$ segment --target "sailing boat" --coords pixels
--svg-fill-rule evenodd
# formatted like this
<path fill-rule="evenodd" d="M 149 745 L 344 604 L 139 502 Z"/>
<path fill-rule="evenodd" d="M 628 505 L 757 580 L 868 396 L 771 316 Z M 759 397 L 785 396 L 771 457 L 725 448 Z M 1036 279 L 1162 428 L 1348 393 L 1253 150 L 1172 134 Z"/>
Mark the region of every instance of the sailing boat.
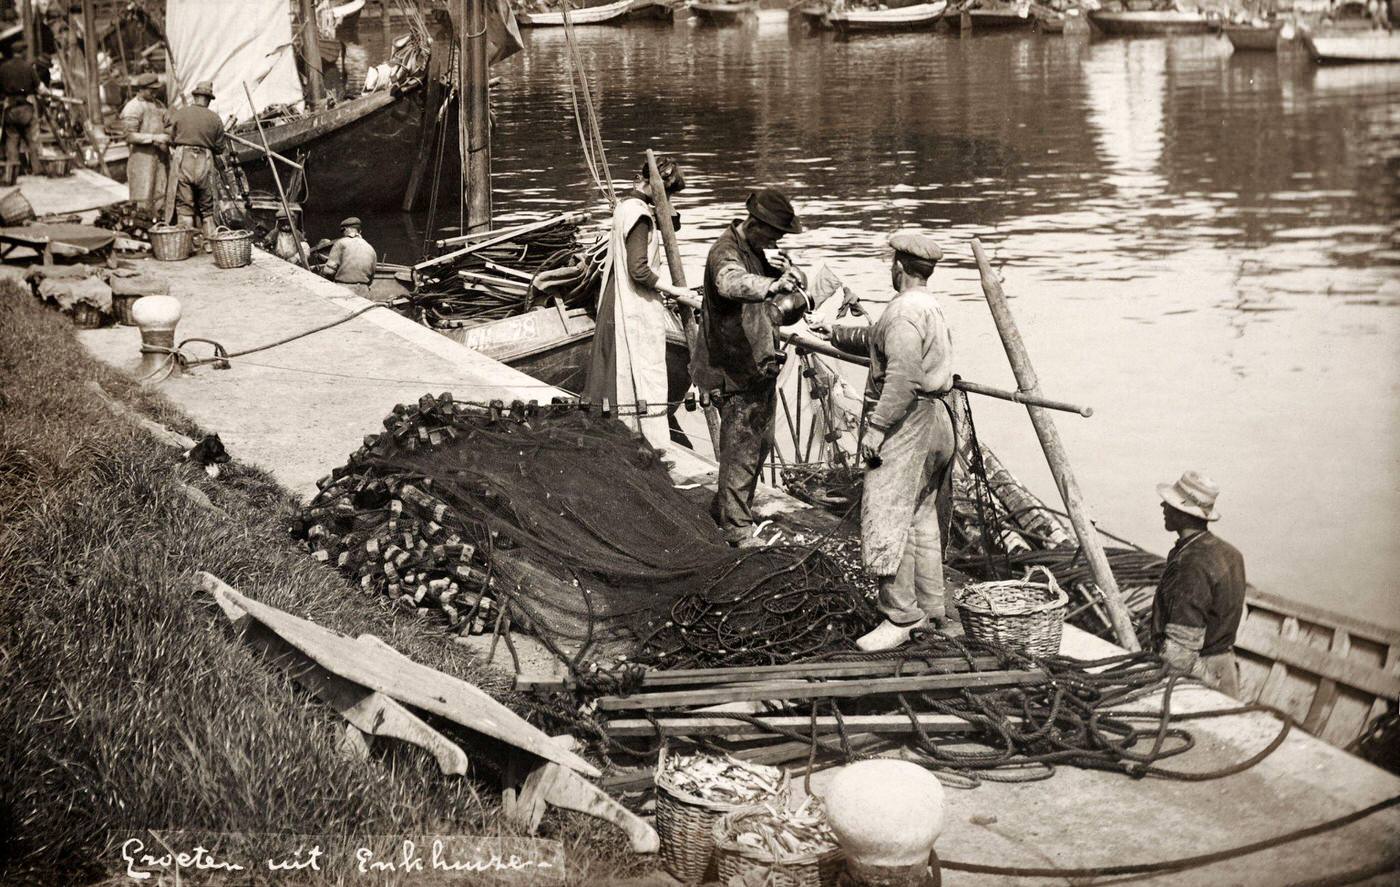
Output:
<path fill-rule="evenodd" d="M 430 66 L 434 42 L 425 23 L 416 18 L 411 32 L 395 41 L 393 57 L 366 78 L 371 90 L 341 101 L 328 100 L 318 89 L 319 72 L 310 70 L 305 84 L 296 67 L 293 14 L 314 24 L 300 29 L 302 55 L 319 66 L 317 11 L 313 0 L 166 0 L 164 30 L 169 49 L 173 104 L 180 104 L 196 82 L 212 80 L 216 97 L 210 107 L 226 120 L 232 119 L 233 153 L 255 189 L 275 189 L 262 144 L 281 156 L 300 158 L 308 191 L 301 200 L 319 209 L 367 211 L 400 207 L 414 175 L 414 164 L 396 161 L 419 154 L 427 131 L 441 122 L 443 91 L 429 88 L 430 81 L 448 72 L 451 42 L 440 48 L 441 62 Z M 504 0 L 487 0 L 489 59 L 498 62 L 522 47 L 512 12 Z M 331 34 L 336 20 L 363 5 L 362 0 L 320 10 L 332 14 Z"/>

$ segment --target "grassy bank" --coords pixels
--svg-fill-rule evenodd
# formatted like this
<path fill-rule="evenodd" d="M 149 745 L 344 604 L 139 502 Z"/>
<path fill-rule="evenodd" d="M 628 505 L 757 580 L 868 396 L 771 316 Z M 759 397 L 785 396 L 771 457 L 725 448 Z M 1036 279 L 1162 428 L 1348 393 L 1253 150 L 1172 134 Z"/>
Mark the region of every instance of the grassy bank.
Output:
<path fill-rule="evenodd" d="M 472 754 L 472 778 L 443 777 L 424 751 L 381 740 L 367 762 L 348 763 L 336 752 L 344 721 L 238 643 L 212 600 L 193 591 L 192 574 L 206 569 L 253 597 L 351 634 L 373 632 L 421 662 L 487 687 L 504 687 L 502 674 L 487 675 L 441 630 L 369 598 L 295 546 L 286 532 L 295 502 L 263 474 L 237 464 L 215 481 L 104 408 L 84 383 L 97 380 L 108 392 L 172 427 L 195 435 L 199 431 L 169 406 L 88 359 L 65 320 L 20 293 L 0 292 L 0 687 L 0 864 L 0 883 L 72 883 L 100 881 L 117 873 L 119 839 L 130 831 L 176 829 L 222 832 L 352 835 L 513 834 L 500 815 L 497 776 Z M 586 818 L 550 812 L 540 834 L 564 841 L 571 881 L 585 884 L 649 864 L 630 855 L 621 836 Z M 200 487 L 227 515 L 204 512 L 180 492 L 179 480 Z"/>

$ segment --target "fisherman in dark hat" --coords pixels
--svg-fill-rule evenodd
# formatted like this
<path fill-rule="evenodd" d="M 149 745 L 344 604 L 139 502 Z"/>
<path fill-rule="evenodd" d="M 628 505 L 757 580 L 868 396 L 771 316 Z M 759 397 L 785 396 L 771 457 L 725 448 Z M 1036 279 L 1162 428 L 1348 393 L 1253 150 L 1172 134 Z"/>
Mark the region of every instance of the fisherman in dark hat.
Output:
<path fill-rule="evenodd" d="M 1152 647 L 1171 668 L 1194 675 L 1224 693 L 1238 697 L 1240 693 L 1238 668 L 1232 647 L 1243 613 L 1247 584 L 1242 554 L 1233 546 L 1211 532 L 1210 524 L 1221 517 L 1215 507 L 1220 488 L 1207 476 L 1197 471 L 1187 471 L 1174 483 L 1157 485 L 1166 531 L 1177 533 L 1178 541 L 1170 552 L 1152 605 Z"/>
<path fill-rule="evenodd" d="M 895 295 L 876 322 L 868 326 L 841 325 L 831 328 L 831 342 L 847 352 L 869 355 L 870 367 L 866 390 L 866 425 L 859 447 L 865 470 L 861 516 L 862 558 L 865 569 L 878 579 L 878 605 L 886 620 L 857 641 L 862 651 L 890 650 L 906 642 L 914 630 L 930 627 L 961 633 L 945 597 L 942 564 L 944 529 L 951 514 L 951 467 L 956 444 L 951 408 L 943 398 L 953 389 L 951 335 L 940 305 L 926 284 L 943 252 L 932 239 L 918 232 L 901 231 L 888 238 L 894 254 L 891 272 Z"/>
<path fill-rule="evenodd" d="M 7 181 L 18 174 L 21 144 L 25 146 L 31 172 L 35 174 L 47 174 L 41 163 L 39 143 L 40 123 L 35 99 L 42 86 L 34 64 L 26 59 L 27 44 L 22 38 L 12 42 L 6 60 L 0 64 L 0 92 L 3 98 L 3 105 L 0 109 L 0 125 L 3 129 L 3 139 L 6 165 Z"/>
<path fill-rule="evenodd" d="M 718 488 L 710 510 L 729 543 L 741 548 L 764 544 L 754 534 L 752 502 L 762 465 L 772 448 L 777 380 L 782 364 L 773 299 L 806 285 L 805 277 L 794 266 L 780 271 L 765 255 L 783 236 L 803 230 L 788 196 L 773 188 L 751 193 L 746 204 L 748 218 L 732 222 L 709 251 L 705 268 L 700 347 L 691 368 L 696 384 L 718 401 L 721 417 Z"/>
<path fill-rule="evenodd" d="M 614 209 L 610 228 L 608 260 L 604 268 L 597 313 L 597 326 L 585 393 L 590 400 L 601 403 L 604 398 L 615 404 L 647 402 L 647 415 L 625 418 L 653 446 L 662 450 L 671 443 L 667 412 L 668 376 L 666 361 L 667 303 L 671 298 L 690 296 L 690 292 L 659 277 L 660 237 L 648 164 L 644 157 L 631 190 L 622 195 Z M 676 161 L 663 155 L 655 160 L 667 196 L 680 192 L 686 184 Z"/>
<path fill-rule="evenodd" d="M 349 289 L 357 295 L 368 296 L 377 261 L 376 251 L 361 235 L 362 222 L 358 217 L 349 217 L 341 221 L 342 236 L 333 243 L 328 256 L 319 271 L 325 276 Z"/>
<path fill-rule="evenodd" d="M 191 94 L 191 104 L 170 111 L 171 141 L 175 147 L 171 162 L 175 187 L 175 212 L 180 225 L 193 227 L 197 216 L 204 234 L 206 251 L 212 248 L 211 239 L 215 229 L 214 211 L 216 191 L 214 178 L 216 174 L 215 157 L 223 148 L 225 132 L 222 120 L 209 106 L 214 97 L 212 81 L 203 81 L 196 85 Z"/>
<path fill-rule="evenodd" d="M 276 213 L 276 227 L 271 240 L 270 251 L 283 260 L 301 266 L 304 256 L 309 257 L 312 249 L 298 234 L 294 228 L 292 220 L 285 209 L 279 208 Z"/>
<path fill-rule="evenodd" d="M 159 78 L 154 73 L 146 72 L 132 79 L 131 84 L 136 90 L 136 95 L 123 106 L 120 115 L 129 149 L 129 156 L 126 169 L 130 200 L 160 218 L 167 182 L 167 167 L 170 139 L 168 132 L 169 118 L 167 109 L 158 96 Z"/>

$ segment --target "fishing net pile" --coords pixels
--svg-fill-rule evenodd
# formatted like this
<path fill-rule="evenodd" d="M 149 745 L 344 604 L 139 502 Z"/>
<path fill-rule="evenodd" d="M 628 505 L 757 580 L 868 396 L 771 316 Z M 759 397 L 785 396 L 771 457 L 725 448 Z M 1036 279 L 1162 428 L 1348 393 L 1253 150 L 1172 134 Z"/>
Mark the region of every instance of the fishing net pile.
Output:
<path fill-rule="evenodd" d="M 554 302 L 569 307 L 593 308 L 597 299 L 608 246 L 603 239 L 586 248 L 580 239 L 580 215 L 565 214 L 544 225 L 526 225 L 515 235 L 486 235 L 474 241 L 448 243 L 441 263 L 420 265 L 414 293 L 398 308 L 401 312 L 434 329 L 451 329 L 504 318 Z"/>
<path fill-rule="evenodd" d="M 403 608 L 443 617 L 459 633 L 481 628 L 483 609 L 533 632 L 580 670 L 595 654 L 666 666 L 765 664 L 852 646 L 852 640 L 878 621 L 873 608 L 847 575 L 848 569 L 813 547 L 789 546 L 735 550 L 726 545 L 703 505 L 676 489 L 654 450 L 617 420 L 576 404 L 463 404 L 444 394 L 394 408 L 384 427 L 327 478 L 301 517 L 299 529 L 315 556 L 354 577 L 365 590 L 386 594 Z"/>

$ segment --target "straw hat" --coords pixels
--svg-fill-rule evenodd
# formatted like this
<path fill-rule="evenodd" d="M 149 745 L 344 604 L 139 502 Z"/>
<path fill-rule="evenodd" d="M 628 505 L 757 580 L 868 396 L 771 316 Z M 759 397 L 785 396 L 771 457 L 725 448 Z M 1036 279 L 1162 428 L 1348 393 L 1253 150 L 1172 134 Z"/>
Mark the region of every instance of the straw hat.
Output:
<path fill-rule="evenodd" d="M 1173 484 L 1158 484 L 1156 489 L 1164 503 L 1184 513 L 1196 516 L 1208 521 L 1218 520 L 1220 516 L 1214 508 L 1220 489 L 1209 477 L 1200 472 L 1188 470 Z"/>
<path fill-rule="evenodd" d="M 212 81 L 202 81 L 195 86 L 191 92 L 191 96 L 205 96 L 211 99 L 215 98 L 215 95 Z"/>

